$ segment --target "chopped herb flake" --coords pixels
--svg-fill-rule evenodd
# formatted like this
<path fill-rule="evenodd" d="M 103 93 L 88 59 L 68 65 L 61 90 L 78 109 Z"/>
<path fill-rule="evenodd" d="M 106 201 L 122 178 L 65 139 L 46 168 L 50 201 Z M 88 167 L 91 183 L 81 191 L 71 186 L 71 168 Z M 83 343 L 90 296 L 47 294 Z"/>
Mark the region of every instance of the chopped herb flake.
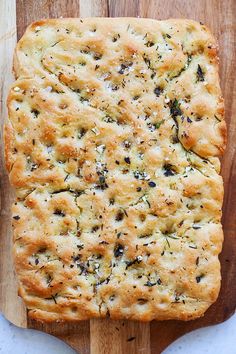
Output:
<path fill-rule="evenodd" d="M 159 129 L 160 127 L 164 122 L 164 120 L 162 120 L 154 124 L 155 128 L 155 129 Z"/>
<path fill-rule="evenodd" d="M 152 181 L 150 181 L 149 180 L 148 185 L 152 188 L 156 187 L 156 183 Z"/>
<path fill-rule="evenodd" d="M 114 255 L 117 259 L 117 257 L 121 257 L 122 256 L 124 252 L 124 248 L 121 244 L 117 244 L 115 247 L 114 251 Z"/>
<path fill-rule="evenodd" d="M 204 81 L 204 74 L 202 69 L 200 65 L 198 63 L 197 74 L 196 72 L 197 77 L 197 81 Z"/>
<path fill-rule="evenodd" d="M 13 215 L 13 219 L 18 220 L 20 219 L 20 216 L 18 215 L 14 216 Z"/>
<path fill-rule="evenodd" d="M 198 276 L 196 278 L 196 282 L 199 283 L 200 283 L 200 282 L 203 277 L 203 275 Z"/>
<path fill-rule="evenodd" d="M 124 160 L 127 164 L 130 164 L 131 162 L 129 157 L 125 157 Z"/>
<path fill-rule="evenodd" d="M 158 86 L 158 88 L 157 86 L 154 90 L 155 95 L 158 97 L 160 96 L 160 95 L 163 91 L 163 89 L 162 88 Z"/>
<path fill-rule="evenodd" d="M 173 118 L 177 118 L 175 117 L 182 115 L 182 111 L 181 111 L 179 103 L 177 99 L 174 99 L 174 101 L 170 101 L 169 105 L 170 109 L 170 112 Z"/>
<path fill-rule="evenodd" d="M 170 164 L 166 164 L 163 166 L 164 170 L 164 174 L 166 177 L 173 176 L 177 173 L 175 172 L 172 165 Z"/>

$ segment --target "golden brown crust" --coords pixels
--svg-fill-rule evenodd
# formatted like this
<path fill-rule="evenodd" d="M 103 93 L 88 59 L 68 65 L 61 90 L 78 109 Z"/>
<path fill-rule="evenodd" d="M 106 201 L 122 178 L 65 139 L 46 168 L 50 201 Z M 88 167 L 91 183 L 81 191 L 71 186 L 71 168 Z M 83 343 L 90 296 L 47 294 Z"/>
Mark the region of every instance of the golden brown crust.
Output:
<path fill-rule="evenodd" d="M 6 124 L 4 128 L 4 134 L 5 148 L 4 153 L 5 151 L 5 164 L 8 172 L 10 172 L 12 166 L 14 162 L 14 160 L 12 152 L 14 149 L 14 133 L 13 129 L 10 124 Z"/>
<path fill-rule="evenodd" d="M 29 27 L 17 46 L 14 62 L 14 68 L 17 79 L 10 90 L 8 104 L 10 122 L 5 132 L 6 161 L 11 183 L 16 188 L 17 200 L 13 206 L 14 248 L 16 268 L 20 282 L 19 292 L 25 301 L 30 317 L 45 321 L 82 320 L 94 317 L 126 318 L 147 321 L 154 319 L 193 319 L 203 315 L 206 310 L 217 298 L 220 286 L 220 267 L 218 255 L 221 250 L 223 237 L 221 218 L 223 184 L 219 172 L 219 157 L 225 149 L 226 135 L 223 100 L 219 86 L 217 44 L 207 28 L 191 20 L 176 20 L 160 21 L 130 18 L 114 19 L 91 18 L 87 19 L 59 19 L 38 21 Z"/>

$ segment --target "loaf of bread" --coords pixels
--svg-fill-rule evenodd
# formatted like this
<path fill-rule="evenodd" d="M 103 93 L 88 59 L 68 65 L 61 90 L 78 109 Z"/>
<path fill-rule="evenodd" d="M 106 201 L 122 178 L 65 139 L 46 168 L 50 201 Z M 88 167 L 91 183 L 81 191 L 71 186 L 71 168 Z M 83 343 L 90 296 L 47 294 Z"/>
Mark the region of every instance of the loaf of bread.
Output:
<path fill-rule="evenodd" d="M 205 26 L 191 20 L 171 20 L 163 21 L 129 18 L 92 18 L 88 19 L 57 19 L 43 20 L 30 25 L 17 45 L 14 62 L 16 80 L 11 88 L 8 99 L 9 120 L 5 130 L 6 164 L 16 195 L 13 211 L 15 265 L 19 281 L 19 291 L 32 318 L 45 321 L 67 321 L 109 316 L 114 319 L 131 319 L 143 321 L 173 319 L 189 320 L 201 316 L 217 298 L 221 280 L 218 256 L 221 250 L 223 237 L 221 221 L 223 190 L 219 158 L 225 149 L 226 133 L 223 100 L 219 84 L 217 48 L 216 41 Z"/>

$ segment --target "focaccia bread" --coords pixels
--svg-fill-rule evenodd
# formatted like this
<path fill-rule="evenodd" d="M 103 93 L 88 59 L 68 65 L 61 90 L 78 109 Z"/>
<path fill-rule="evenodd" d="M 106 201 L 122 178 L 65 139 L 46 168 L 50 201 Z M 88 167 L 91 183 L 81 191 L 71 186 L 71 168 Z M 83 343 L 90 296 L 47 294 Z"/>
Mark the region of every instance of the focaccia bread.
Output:
<path fill-rule="evenodd" d="M 129 18 L 92 18 L 43 20 L 31 25 L 17 45 L 14 63 L 16 80 L 11 89 L 8 100 L 9 118 L 5 133 L 6 161 L 11 183 L 15 189 L 16 200 L 13 206 L 14 246 L 15 263 L 20 285 L 19 291 L 32 318 L 46 321 L 61 320 L 79 320 L 109 316 L 114 319 L 157 320 L 172 319 L 190 320 L 203 315 L 206 310 L 217 298 L 221 280 L 218 256 L 221 250 L 223 237 L 221 218 L 223 190 L 219 158 L 225 149 L 226 134 L 223 99 L 219 85 L 217 47 L 215 40 L 205 26 L 191 20 L 171 20 L 163 21 Z"/>

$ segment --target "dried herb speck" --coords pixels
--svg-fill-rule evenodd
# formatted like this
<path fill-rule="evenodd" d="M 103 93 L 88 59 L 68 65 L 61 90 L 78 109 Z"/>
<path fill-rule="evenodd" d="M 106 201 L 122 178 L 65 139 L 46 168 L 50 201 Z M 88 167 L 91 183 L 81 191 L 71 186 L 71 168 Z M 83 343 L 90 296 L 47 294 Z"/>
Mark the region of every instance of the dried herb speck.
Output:
<path fill-rule="evenodd" d="M 63 217 L 65 216 L 65 213 L 61 211 L 63 210 L 61 210 L 57 209 L 54 211 L 54 215 L 57 215 Z"/>
<path fill-rule="evenodd" d="M 116 257 L 120 257 L 122 256 L 124 252 L 124 248 L 121 244 L 117 244 L 114 249 L 114 256 Z"/>
<path fill-rule="evenodd" d="M 169 105 L 170 109 L 170 112 L 173 118 L 175 118 L 180 115 L 182 115 L 182 113 L 179 103 L 177 99 L 174 99 L 174 101 L 170 101 Z"/>
<path fill-rule="evenodd" d="M 160 95 L 163 91 L 163 89 L 162 88 L 158 86 L 158 88 L 157 86 L 154 90 L 155 95 L 158 97 L 160 96 Z"/>
<path fill-rule="evenodd" d="M 13 215 L 13 219 L 18 220 L 20 219 L 20 216 L 18 215 L 14 216 Z"/>
<path fill-rule="evenodd" d="M 145 286 L 151 287 L 156 285 L 158 283 L 153 282 L 155 283 L 153 283 L 148 280 L 144 285 Z"/>
<path fill-rule="evenodd" d="M 196 278 L 196 282 L 199 283 L 200 283 L 201 279 L 202 279 L 203 275 L 198 276 Z"/>
<path fill-rule="evenodd" d="M 129 157 L 125 157 L 124 160 L 127 164 L 130 164 L 131 162 Z"/>
<path fill-rule="evenodd" d="M 155 129 L 159 129 L 160 127 L 164 122 L 164 120 L 162 120 L 154 124 L 155 128 Z"/>
<path fill-rule="evenodd" d="M 117 214 L 116 215 L 115 220 L 118 221 L 122 221 L 124 217 L 124 214 L 122 210 L 119 210 Z"/>
<path fill-rule="evenodd" d="M 196 72 L 197 77 L 197 81 L 204 81 L 204 74 L 202 69 L 200 65 L 198 63 L 197 74 Z"/>
<path fill-rule="evenodd" d="M 163 166 L 164 170 L 164 175 L 167 177 L 176 175 L 175 174 L 175 172 L 172 165 L 170 164 L 166 164 Z"/>
<path fill-rule="evenodd" d="M 156 187 L 156 183 L 152 181 L 151 181 L 147 183 L 149 184 L 148 185 L 152 188 Z"/>
<path fill-rule="evenodd" d="M 188 123 L 192 123 L 192 120 L 188 117 L 187 116 L 187 121 Z"/>
<path fill-rule="evenodd" d="M 133 63 L 131 62 L 127 63 L 122 63 L 119 71 L 117 72 L 120 74 L 124 74 L 125 70 L 133 65 Z"/>

